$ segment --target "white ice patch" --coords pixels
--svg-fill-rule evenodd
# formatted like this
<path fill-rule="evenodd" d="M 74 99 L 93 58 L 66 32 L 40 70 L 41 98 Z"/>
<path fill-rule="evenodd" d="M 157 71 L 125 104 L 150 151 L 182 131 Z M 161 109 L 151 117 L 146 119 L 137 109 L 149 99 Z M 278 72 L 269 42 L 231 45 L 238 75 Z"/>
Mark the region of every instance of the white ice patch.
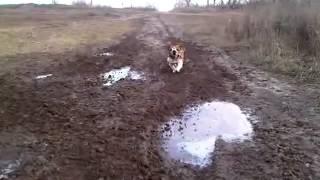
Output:
<path fill-rule="evenodd" d="M 46 75 L 42 75 L 36 76 L 35 80 L 36 79 L 44 79 L 48 77 L 52 76 L 52 74 L 44 74 Z"/>
<path fill-rule="evenodd" d="M 140 80 L 140 79 L 144 80 L 145 78 L 142 73 L 135 71 L 130 71 L 129 74 L 130 79 L 135 80 Z"/>

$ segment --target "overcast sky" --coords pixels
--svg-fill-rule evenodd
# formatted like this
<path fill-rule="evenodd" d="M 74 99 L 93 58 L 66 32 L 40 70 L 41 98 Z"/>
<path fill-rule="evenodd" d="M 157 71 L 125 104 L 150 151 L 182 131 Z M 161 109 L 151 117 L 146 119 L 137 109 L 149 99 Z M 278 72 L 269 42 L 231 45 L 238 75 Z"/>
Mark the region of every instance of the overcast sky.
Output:
<path fill-rule="evenodd" d="M 106 5 L 119 8 L 127 6 L 131 6 L 131 4 L 134 6 L 139 6 L 154 5 L 158 10 L 162 11 L 166 11 L 171 10 L 174 6 L 176 0 L 93 0 L 94 5 Z M 49 4 L 53 1 L 51 0 L 0 0 L 0 4 L 13 4 L 30 3 L 45 4 Z M 58 3 L 63 4 L 71 4 L 73 1 L 77 1 L 75 0 L 56 0 Z M 193 3 L 197 3 L 200 5 L 205 5 L 207 1 L 208 0 L 192 0 Z M 90 0 L 85 1 L 90 2 Z"/>

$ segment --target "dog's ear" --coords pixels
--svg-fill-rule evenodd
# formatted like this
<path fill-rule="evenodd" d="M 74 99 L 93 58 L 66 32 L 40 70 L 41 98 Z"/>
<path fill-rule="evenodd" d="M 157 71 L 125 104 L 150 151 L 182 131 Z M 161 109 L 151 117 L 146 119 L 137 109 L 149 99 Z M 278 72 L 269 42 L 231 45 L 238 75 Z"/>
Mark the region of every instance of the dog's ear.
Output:
<path fill-rule="evenodd" d="M 168 46 L 168 50 L 170 50 L 172 47 L 172 42 L 170 41 L 167 42 Z"/>
<path fill-rule="evenodd" d="M 186 51 L 185 50 L 185 48 L 183 44 L 182 43 L 178 43 L 177 45 L 179 49 L 180 50 Z"/>

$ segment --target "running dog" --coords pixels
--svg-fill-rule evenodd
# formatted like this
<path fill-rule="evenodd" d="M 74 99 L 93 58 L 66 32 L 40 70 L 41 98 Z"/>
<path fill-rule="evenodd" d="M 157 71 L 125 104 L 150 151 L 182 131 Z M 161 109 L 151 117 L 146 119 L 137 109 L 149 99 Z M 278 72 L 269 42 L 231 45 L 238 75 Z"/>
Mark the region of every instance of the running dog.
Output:
<path fill-rule="evenodd" d="M 178 72 L 180 72 L 183 67 L 183 66 L 185 59 L 185 50 L 186 52 L 185 46 L 184 48 L 182 44 L 178 44 L 172 45 L 170 42 L 169 55 L 167 58 L 167 62 L 173 72 L 173 73 Z"/>

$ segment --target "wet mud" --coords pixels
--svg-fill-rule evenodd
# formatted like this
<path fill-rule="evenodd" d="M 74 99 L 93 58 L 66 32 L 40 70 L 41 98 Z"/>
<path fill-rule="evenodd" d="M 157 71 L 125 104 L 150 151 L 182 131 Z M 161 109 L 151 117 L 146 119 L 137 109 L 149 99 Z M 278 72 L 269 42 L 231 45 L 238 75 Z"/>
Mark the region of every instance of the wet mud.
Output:
<path fill-rule="evenodd" d="M 105 55 L 97 56 L 99 49 L 80 52 L 70 52 L 62 54 L 47 54 L 35 53 L 10 58 L 27 59 L 13 71 L 0 74 L 0 179 L 38 180 L 49 179 L 79 180 L 136 179 L 316 179 L 319 175 L 319 126 L 315 123 L 318 115 L 315 109 L 304 107 L 316 107 L 312 99 L 313 93 L 303 93 L 298 89 L 287 91 L 288 96 L 277 94 L 263 87 L 251 85 L 267 82 L 257 80 L 246 67 L 240 67 L 235 64 L 230 67 L 226 63 L 231 61 L 223 55 L 193 42 L 175 38 L 167 26 L 156 17 L 144 18 L 141 29 L 125 37 L 120 43 L 110 47 L 104 47 L 103 52 L 110 52 L 113 56 Z M 187 47 L 187 60 L 181 73 L 173 74 L 166 62 L 168 41 L 181 41 Z M 121 78 L 117 74 L 114 70 L 122 70 Z M 44 58 L 48 59 L 47 63 L 37 63 Z"/>

